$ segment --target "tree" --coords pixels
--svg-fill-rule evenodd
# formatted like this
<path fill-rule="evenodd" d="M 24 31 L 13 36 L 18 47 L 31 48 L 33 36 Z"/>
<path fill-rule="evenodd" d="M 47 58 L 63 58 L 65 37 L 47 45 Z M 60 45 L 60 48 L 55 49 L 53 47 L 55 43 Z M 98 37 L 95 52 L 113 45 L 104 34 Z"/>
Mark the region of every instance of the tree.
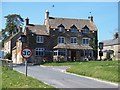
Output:
<path fill-rule="evenodd" d="M 91 34 L 93 35 L 90 35 L 94 37 L 90 39 L 90 45 L 93 49 L 93 53 L 96 60 L 97 59 L 98 53 L 98 44 L 97 31 L 93 31 L 95 32 Z"/>
<path fill-rule="evenodd" d="M 18 30 L 19 26 L 23 26 L 23 22 L 24 22 L 23 18 L 19 15 L 15 14 L 10 14 L 4 17 L 5 19 L 6 17 L 6 25 L 5 29 L 1 29 L 3 30 L 1 31 L 3 39 L 2 40 L 2 47 L 4 42 L 4 41 L 10 37 L 12 36 L 12 32 L 14 34 L 18 32 Z"/>
<path fill-rule="evenodd" d="M 6 26 L 4 30 L 2 32 L 5 37 L 5 38 L 11 36 L 13 32 L 14 34 L 18 32 L 18 27 L 23 25 L 24 20 L 23 19 L 20 15 L 14 14 L 10 14 L 4 17 L 5 19 L 6 17 Z"/>

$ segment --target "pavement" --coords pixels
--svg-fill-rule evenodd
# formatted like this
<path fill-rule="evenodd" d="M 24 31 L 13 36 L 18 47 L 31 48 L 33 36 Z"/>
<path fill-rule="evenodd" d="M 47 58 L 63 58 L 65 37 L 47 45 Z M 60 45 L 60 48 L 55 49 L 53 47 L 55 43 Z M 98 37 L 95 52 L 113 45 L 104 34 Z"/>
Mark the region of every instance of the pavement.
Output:
<path fill-rule="evenodd" d="M 45 83 L 55 87 L 58 88 L 118 88 L 118 85 L 117 84 L 108 82 L 95 79 L 79 75 L 69 73 L 65 72 L 67 71 L 65 70 L 70 67 L 66 66 L 42 66 L 34 65 L 36 66 L 30 65 L 32 66 L 28 66 L 28 76 L 30 76 L 39 80 Z M 15 65 L 13 69 L 17 71 L 25 74 L 25 66 L 23 65 Z"/>

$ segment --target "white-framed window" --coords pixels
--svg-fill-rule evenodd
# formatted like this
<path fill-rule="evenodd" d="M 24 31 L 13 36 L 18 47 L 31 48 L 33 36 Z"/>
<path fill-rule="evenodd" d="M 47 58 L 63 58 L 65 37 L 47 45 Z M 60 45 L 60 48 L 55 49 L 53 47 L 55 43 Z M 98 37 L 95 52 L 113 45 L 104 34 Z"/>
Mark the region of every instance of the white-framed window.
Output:
<path fill-rule="evenodd" d="M 71 42 L 72 44 L 76 44 L 77 42 L 77 37 L 71 37 Z"/>
<path fill-rule="evenodd" d="M 86 34 L 90 31 L 87 29 L 88 28 L 84 29 L 83 28 L 82 33 Z"/>
<path fill-rule="evenodd" d="M 58 56 L 58 50 L 54 50 L 54 56 Z"/>
<path fill-rule="evenodd" d="M 65 42 L 65 38 L 61 36 L 59 37 L 58 38 L 58 42 L 59 44 L 63 44 Z"/>
<path fill-rule="evenodd" d="M 63 26 L 59 26 L 58 29 L 59 32 L 64 32 L 65 28 Z"/>
<path fill-rule="evenodd" d="M 71 27 L 71 30 L 69 31 L 73 32 L 77 32 L 77 29 L 75 27 Z"/>
<path fill-rule="evenodd" d="M 43 51 L 46 49 L 42 48 L 36 48 L 35 51 L 35 56 L 44 56 L 45 52 Z"/>
<path fill-rule="evenodd" d="M 65 56 L 66 54 L 66 50 L 62 49 L 58 50 L 58 55 L 61 56 Z"/>
<path fill-rule="evenodd" d="M 36 36 L 36 43 L 44 43 L 44 37 L 42 36 Z"/>
<path fill-rule="evenodd" d="M 58 49 L 60 50 L 55 50 L 54 52 L 54 56 L 65 56 L 66 54 L 66 50 L 64 49 Z"/>
<path fill-rule="evenodd" d="M 89 38 L 83 38 L 82 40 L 82 44 L 85 45 L 89 45 Z"/>

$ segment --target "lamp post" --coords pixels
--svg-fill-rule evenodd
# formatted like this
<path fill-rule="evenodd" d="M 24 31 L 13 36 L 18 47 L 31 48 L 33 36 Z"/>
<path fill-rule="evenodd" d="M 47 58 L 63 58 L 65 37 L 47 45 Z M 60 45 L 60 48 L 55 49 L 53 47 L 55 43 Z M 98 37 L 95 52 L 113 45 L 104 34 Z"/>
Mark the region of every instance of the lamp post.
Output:
<path fill-rule="evenodd" d="M 104 45 L 103 42 L 99 42 L 99 47 L 100 51 L 99 52 L 100 60 L 102 60 L 103 52 L 102 53 L 103 45 Z"/>

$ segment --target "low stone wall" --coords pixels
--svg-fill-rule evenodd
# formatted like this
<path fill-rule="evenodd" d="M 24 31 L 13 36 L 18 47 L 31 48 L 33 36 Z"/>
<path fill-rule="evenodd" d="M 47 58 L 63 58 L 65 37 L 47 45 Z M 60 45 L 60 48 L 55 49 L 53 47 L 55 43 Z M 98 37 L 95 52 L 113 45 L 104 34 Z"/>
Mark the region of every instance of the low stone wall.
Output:
<path fill-rule="evenodd" d="M 13 69 L 13 61 L 11 60 L 5 59 L 1 59 L 0 57 L 0 65 L 4 67 L 9 67 L 7 68 Z"/>

